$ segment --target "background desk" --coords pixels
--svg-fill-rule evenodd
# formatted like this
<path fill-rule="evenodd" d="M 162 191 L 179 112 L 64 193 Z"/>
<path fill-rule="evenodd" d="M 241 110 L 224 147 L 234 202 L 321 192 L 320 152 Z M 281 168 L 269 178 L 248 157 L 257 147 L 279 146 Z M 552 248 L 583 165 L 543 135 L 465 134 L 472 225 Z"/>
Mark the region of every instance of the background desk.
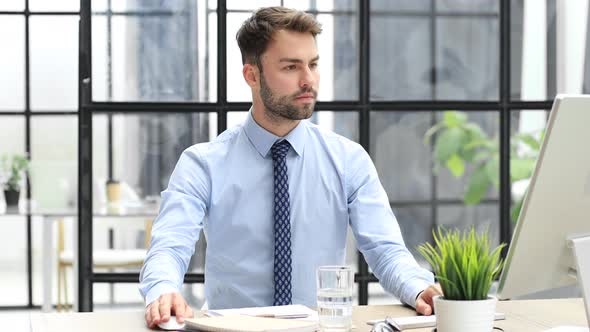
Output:
<path fill-rule="evenodd" d="M 507 320 L 496 322 L 496 326 L 500 327 L 507 331 L 522 331 L 531 332 L 540 331 L 560 325 L 581 325 L 586 324 L 584 305 L 582 299 L 566 299 L 562 300 L 532 300 L 499 302 L 498 311 L 506 313 Z M 16 329 L 11 331 L 20 332 L 30 331 L 35 332 L 77 332 L 81 331 L 94 332 L 112 331 L 137 332 L 145 332 L 152 331 L 145 326 L 143 311 L 107 311 L 91 313 L 36 313 L 30 315 L 30 325 L 23 325 L 23 329 Z M 367 320 L 378 319 L 388 316 L 405 316 L 415 314 L 412 309 L 398 305 L 388 305 L 384 306 L 356 306 L 353 310 L 353 319 L 356 329 L 352 332 L 364 332 L 372 329 L 366 324 Z M 431 332 L 433 328 L 408 330 L 418 332 Z"/>

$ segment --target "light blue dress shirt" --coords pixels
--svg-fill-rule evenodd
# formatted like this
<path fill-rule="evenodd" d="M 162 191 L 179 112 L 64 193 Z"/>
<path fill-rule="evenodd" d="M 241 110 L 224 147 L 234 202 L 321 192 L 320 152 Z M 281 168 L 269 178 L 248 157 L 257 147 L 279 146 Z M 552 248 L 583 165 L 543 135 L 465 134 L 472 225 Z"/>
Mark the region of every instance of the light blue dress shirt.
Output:
<path fill-rule="evenodd" d="M 162 294 L 179 291 L 202 227 L 207 240 L 205 275 L 205 297 L 211 309 L 273 305 L 273 277 L 274 238 L 273 213 L 273 166 L 270 148 L 280 139 L 257 124 L 250 113 L 242 125 L 227 130 L 210 142 L 194 145 L 183 152 L 170 178 L 168 188 L 163 191 L 160 213 L 153 225 L 151 245 L 140 275 L 140 290 L 148 305 Z M 434 282 L 432 274 L 419 266 L 404 244 L 398 223 L 391 210 L 388 198 L 379 180 L 375 167 L 366 151 L 358 144 L 304 120 L 285 137 L 292 147 L 287 156 L 291 214 L 292 268 L 292 303 L 316 306 L 316 268 L 322 265 L 344 265 L 348 224 L 352 229 L 359 249 L 385 290 L 399 297 L 402 302 L 414 306 L 417 294 Z"/>

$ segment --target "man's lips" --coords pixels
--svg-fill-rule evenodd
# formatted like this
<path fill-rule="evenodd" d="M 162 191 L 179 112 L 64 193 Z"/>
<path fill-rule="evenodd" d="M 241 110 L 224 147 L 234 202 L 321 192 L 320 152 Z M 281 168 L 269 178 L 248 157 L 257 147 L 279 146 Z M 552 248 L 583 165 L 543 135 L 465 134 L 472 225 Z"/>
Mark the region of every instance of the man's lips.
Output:
<path fill-rule="evenodd" d="M 303 94 L 296 97 L 296 99 L 315 99 L 315 96 L 314 95 L 310 93 L 305 93 L 307 94 Z"/>

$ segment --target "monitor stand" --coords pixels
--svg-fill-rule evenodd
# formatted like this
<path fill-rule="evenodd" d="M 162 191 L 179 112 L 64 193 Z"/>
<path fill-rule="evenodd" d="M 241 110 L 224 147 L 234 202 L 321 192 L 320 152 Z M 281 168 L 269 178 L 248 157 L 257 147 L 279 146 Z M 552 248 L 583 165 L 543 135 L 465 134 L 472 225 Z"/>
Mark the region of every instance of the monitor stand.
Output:
<path fill-rule="evenodd" d="M 587 320 L 587 324 L 590 324 L 590 245 L 590 236 L 586 236 L 569 238 L 568 245 L 573 250 L 576 261 L 577 278 L 579 286 L 582 289 Z M 590 332 L 589 327 L 571 326 L 562 326 L 545 330 L 547 332 Z"/>

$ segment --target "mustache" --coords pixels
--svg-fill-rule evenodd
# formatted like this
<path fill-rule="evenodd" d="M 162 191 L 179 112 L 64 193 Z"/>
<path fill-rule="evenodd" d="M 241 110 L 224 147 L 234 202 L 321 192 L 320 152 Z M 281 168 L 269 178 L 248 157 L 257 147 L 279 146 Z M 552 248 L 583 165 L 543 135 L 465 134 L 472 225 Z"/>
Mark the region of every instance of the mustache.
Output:
<path fill-rule="evenodd" d="M 309 89 L 303 89 L 296 93 L 291 96 L 294 99 L 298 97 L 303 94 L 310 93 L 313 95 L 316 100 L 317 98 L 317 92 L 316 90 L 312 88 L 307 88 Z"/>

